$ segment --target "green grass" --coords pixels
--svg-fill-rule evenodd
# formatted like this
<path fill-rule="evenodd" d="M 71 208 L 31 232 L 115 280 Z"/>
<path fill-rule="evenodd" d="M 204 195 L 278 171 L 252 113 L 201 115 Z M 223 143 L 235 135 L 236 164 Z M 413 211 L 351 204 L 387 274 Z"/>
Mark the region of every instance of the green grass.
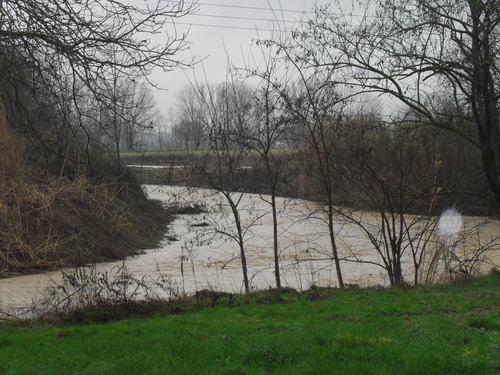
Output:
<path fill-rule="evenodd" d="M 499 311 L 500 283 L 499 276 L 491 275 L 467 286 L 454 285 L 406 290 L 394 289 L 316 289 L 301 294 L 289 292 L 277 297 L 276 292 L 261 292 L 249 297 L 235 295 L 231 302 L 234 306 L 220 305 L 185 314 L 90 325 L 59 327 L 38 323 L 23 327 L 6 324 L 0 327 L 0 374 L 9 374 L 385 374 L 495 374 L 500 372 Z"/>
<path fill-rule="evenodd" d="M 184 150 L 176 150 L 174 151 L 147 151 L 143 153 L 141 152 L 126 152 L 120 153 L 120 157 L 124 160 L 132 158 L 137 158 L 146 157 L 144 158 L 153 157 L 160 157 L 183 156 L 187 156 L 185 155 L 194 156 L 199 156 L 207 154 L 211 154 L 215 155 L 217 151 L 209 150 L 198 150 L 194 151 Z M 274 149 L 270 151 L 273 154 L 278 155 L 292 152 L 292 149 Z M 250 150 L 248 153 L 254 155 L 259 153 L 254 150 Z"/>
<path fill-rule="evenodd" d="M 125 152 L 120 154 L 120 157 L 124 159 L 132 158 L 151 157 L 164 157 L 175 156 L 179 155 L 182 156 L 187 155 L 191 155 L 195 156 L 200 155 L 208 151 L 190 151 L 178 150 L 176 151 L 147 151 L 143 153 L 141 152 Z"/>

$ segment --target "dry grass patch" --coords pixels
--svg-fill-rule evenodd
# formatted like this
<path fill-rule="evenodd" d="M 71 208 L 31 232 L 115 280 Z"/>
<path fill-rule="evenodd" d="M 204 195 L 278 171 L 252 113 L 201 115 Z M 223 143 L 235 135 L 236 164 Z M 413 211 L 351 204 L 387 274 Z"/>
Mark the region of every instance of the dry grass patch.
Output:
<path fill-rule="evenodd" d="M 91 262 L 120 259 L 143 248 L 153 247 L 162 236 L 168 218 L 159 204 L 148 202 L 136 186 L 130 200 L 122 198 L 127 195 L 124 189 L 131 189 L 129 184 L 125 183 L 118 187 L 94 183 L 83 176 L 72 181 L 64 178 L 47 177 L 40 181 L 28 176 L 22 163 L 17 163 L 9 168 L 7 162 L 0 170 L 0 277 L 37 272 L 67 266 L 81 265 Z"/>

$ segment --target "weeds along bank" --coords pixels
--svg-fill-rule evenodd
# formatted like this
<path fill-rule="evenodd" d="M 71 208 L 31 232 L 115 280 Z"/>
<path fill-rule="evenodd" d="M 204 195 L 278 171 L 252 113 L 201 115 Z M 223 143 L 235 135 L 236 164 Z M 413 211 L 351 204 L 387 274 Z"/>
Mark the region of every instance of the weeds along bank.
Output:
<path fill-rule="evenodd" d="M 9 163 L 3 163 L 0 172 L 0 278 L 49 270 L 67 266 L 81 265 L 97 261 L 116 260 L 138 252 L 142 249 L 154 247 L 164 235 L 169 218 L 159 203 L 148 201 L 139 186 L 124 182 L 112 184 L 98 183 L 86 177 L 77 177 L 71 180 L 52 176 L 44 176 L 25 164 L 11 159 Z"/>

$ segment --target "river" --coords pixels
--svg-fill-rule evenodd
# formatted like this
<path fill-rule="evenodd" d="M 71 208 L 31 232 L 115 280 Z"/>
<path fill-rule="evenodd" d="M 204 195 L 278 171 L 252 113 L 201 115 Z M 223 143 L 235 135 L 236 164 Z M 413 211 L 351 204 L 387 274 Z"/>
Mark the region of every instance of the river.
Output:
<path fill-rule="evenodd" d="M 232 292 L 241 292 L 244 288 L 237 244 L 230 237 L 235 235 L 234 222 L 228 205 L 222 195 L 209 190 L 168 186 L 144 186 L 150 198 L 162 200 L 166 205 L 191 206 L 197 203 L 206 208 L 207 213 L 192 215 L 180 215 L 170 226 L 168 235 L 157 249 L 150 249 L 139 255 L 120 262 L 103 263 L 96 266 L 97 272 L 111 272 L 124 265 L 134 277 L 154 280 L 161 275 L 178 294 L 191 293 L 204 289 Z M 304 290 L 312 285 L 327 286 L 338 286 L 335 269 L 331 256 L 331 248 L 323 213 L 318 203 L 296 199 L 278 198 L 280 255 L 282 285 Z M 273 241 L 269 197 L 252 194 L 233 193 L 233 197 L 239 201 L 238 206 L 245 233 L 245 246 L 252 289 L 261 289 L 275 286 L 272 251 Z M 352 260 L 341 262 L 344 282 L 361 286 L 388 285 L 387 272 L 375 263 L 381 263 L 380 255 L 376 253 L 363 228 L 376 231 L 379 219 L 374 213 L 358 212 L 353 218 L 363 223 L 363 227 L 344 220 L 338 220 L 335 227 L 340 256 Z M 54 288 L 62 282 L 61 271 L 10 278 L 0 280 L 0 308 L 24 306 L 34 302 L 48 288 Z M 483 223 L 479 231 L 473 230 L 483 219 L 472 217 L 463 217 L 462 233 L 469 233 L 466 239 L 462 236 L 451 244 L 457 252 L 470 252 L 475 248 L 488 243 L 491 248 L 486 254 L 490 261 L 483 269 L 499 263 L 498 238 L 500 234 L 500 225 L 498 221 Z M 409 247 L 403 259 L 405 278 L 411 282 L 414 276 Z M 435 233 L 430 238 L 428 249 L 448 243 Z M 426 223 L 415 220 L 414 230 L 418 231 Z M 354 258 L 366 263 L 354 262 Z"/>

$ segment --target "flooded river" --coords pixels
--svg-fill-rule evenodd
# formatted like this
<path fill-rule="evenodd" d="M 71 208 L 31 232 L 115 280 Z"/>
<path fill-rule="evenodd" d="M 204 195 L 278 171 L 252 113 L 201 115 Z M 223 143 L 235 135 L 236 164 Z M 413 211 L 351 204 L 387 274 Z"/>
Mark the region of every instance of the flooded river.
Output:
<path fill-rule="evenodd" d="M 210 190 L 164 186 L 146 186 L 149 197 L 164 201 L 166 205 L 191 206 L 198 204 L 205 208 L 207 213 L 192 215 L 181 215 L 171 224 L 168 235 L 158 249 L 152 249 L 122 262 L 113 262 L 96 265 L 99 272 L 110 271 L 124 265 L 134 277 L 153 279 L 162 275 L 180 293 L 192 293 L 198 290 L 209 289 L 231 292 L 243 291 L 243 281 L 238 246 L 232 238 L 236 233 L 231 211 L 223 196 Z M 279 239 L 282 285 L 302 290 L 314 285 L 335 286 L 337 282 L 324 213 L 316 202 L 279 198 Z M 250 194 L 236 194 L 232 196 L 237 200 L 244 231 L 245 244 L 251 287 L 256 290 L 275 286 L 272 254 L 273 242 L 272 219 L 270 214 L 269 197 Z M 378 265 L 382 261 L 367 236 L 366 229 L 377 228 L 377 216 L 372 213 L 357 213 L 355 219 L 366 224 L 362 227 L 341 219 L 336 224 L 337 241 L 341 257 L 351 261 L 342 261 L 341 265 L 345 283 L 367 286 L 377 284 L 388 285 L 387 272 Z M 17 277 L 0 280 L 0 312 L 3 306 L 21 306 L 31 303 L 44 289 L 61 283 L 61 272 L 51 272 L 46 274 Z M 498 242 L 491 242 L 500 236 L 500 224 L 495 220 L 483 225 L 478 233 L 471 234 L 468 238 L 453 242 L 456 251 L 469 252 L 482 245 L 489 244 L 490 248 L 486 254 L 491 262 L 484 267 L 489 268 L 494 263 L 499 264 Z M 406 278 L 411 282 L 413 278 L 412 258 L 408 247 L 403 262 Z M 471 232 L 482 219 L 464 216 L 462 232 Z M 428 248 L 446 245 L 447 240 L 436 234 L 430 237 Z"/>

